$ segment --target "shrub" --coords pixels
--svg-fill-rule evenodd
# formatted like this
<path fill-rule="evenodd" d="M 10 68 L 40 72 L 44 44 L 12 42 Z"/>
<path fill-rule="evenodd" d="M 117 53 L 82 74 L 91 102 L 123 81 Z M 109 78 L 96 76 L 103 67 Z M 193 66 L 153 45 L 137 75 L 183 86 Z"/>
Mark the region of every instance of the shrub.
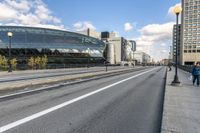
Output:
<path fill-rule="evenodd" d="M 39 56 L 34 58 L 34 57 L 29 58 L 28 62 L 28 66 L 32 68 L 33 69 L 34 68 L 39 69 L 43 68 L 42 69 L 46 68 L 47 62 L 48 64 L 48 59 L 46 55 L 42 56 L 44 57 L 39 57 Z"/>
<path fill-rule="evenodd" d="M 28 66 L 32 69 L 34 69 L 35 63 L 35 59 L 32 57 L 28 59 Z"/>
<path fill-rule="evenodd" d="M 46 68 L 48 61 L 48 59 L 46 55 L 45 54 L 42 58 L 41 56 L 41 65 L 40 63 L 41 67 L 42 68 L 44 68 L 42 69 Z"/>
<path fill-rule="evenodd" d="M 12 60 L 10 61 L 12 66 L 12 69 L 15 70 L 17 69 L 17 59 L 16 58 L 12 58 L 14 59 L 10 59 Z"/>
<path fill-rule="evenodd" d="M 3 70 L 7 70 L 8 68 L 8 61 L 5 56 L 0 55 L 0 68 Z"/>

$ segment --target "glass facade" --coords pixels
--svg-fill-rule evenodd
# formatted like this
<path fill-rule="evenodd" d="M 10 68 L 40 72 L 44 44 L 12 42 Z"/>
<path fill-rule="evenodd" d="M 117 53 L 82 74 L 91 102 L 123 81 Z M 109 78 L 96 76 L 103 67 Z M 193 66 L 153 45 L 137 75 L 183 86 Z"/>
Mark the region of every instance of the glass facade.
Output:
<path fill-rule="evenodd" d="M 22 56 L 21 57 L 25 56 L 30 57 L 28 56 L 46 55 L 49 57 L 54 56 L 61 57 L 79 57 L 77 58 L 87 57 L 103 59 L 103 52 L 105 48 L 105 43 L 102 41 L 95 38 L 76 33 L 66 31 L 49 29 L 41 28 L 26 27 L 10 26 L 0 26 L 0 54 L 3 55 L 7 56 L 8 52 L 8 47 L 9 39 L 7 35 L 9 31 L 13 33 L 12 42 L 12 55 Z"/>

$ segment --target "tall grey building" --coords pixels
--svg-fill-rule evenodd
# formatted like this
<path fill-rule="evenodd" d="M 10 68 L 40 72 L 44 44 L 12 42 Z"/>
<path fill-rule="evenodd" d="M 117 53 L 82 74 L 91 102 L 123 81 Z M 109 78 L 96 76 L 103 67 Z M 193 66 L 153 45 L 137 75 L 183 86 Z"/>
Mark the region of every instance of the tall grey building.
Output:
<path fill-rule="evenodd" d="M 180 42 L 181 38 L 180 40 L 181 34 L 181 24 L 178 25 L 178 31 L 177 29 L 177 25 L 174 25 L 173 30 L 173 39 L 172 54 L 172 58 L 173 62 L 176 62 L 176 48 L 178 51 L 178 56 L 177 54 L 178 64 L 182 64 L 180 62 L 181 58 L 180 60 L 180 52 L 181 54 L 180 49 Z M 176 37 L 178 37 L 178 43 L 175 41 L 177 41 Z"/>
<path fill-rule="evenodd" d="M 181 64 L 184 65 L 192 65 L 193 63 L 200 62 L 200 0 L 182 0 L 182 6 L 183 10 L 182 15 L 182 33 L 181 38 Z"/>

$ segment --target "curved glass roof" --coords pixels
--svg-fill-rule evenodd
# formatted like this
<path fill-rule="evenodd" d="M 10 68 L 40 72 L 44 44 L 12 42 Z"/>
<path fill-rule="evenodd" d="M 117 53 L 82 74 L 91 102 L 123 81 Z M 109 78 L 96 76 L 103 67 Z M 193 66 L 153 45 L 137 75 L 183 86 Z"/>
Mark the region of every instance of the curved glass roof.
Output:
<path fill-rule="evenodd" d="M 89 47 L 90 51 L 90 55 L 95 54 L 92 56 L 102 56 L 104 48 L 105 48 L 105 43 L 102 41 L 98 39 L 84 35 L 77 33 L 61 30 L 50 29 L 42 28 L 31 27 L 13 26 L 0 26 L 0 48 L 4 48 L 8 47 L 9 40 L 7 34 L 9 31 L 13 33 L 12 42 L 12 48 L 29 48 L 44 49 L 42 48 L 51 49 L 58 49 L 61 51 L 65 51 L 78 52 L 82 53 L 86 52 Z"/>

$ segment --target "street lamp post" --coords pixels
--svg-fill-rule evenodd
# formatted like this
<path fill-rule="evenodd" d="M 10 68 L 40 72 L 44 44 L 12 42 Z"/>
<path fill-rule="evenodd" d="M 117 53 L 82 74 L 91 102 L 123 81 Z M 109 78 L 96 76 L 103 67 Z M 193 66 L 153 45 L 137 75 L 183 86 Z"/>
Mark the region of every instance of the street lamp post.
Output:
<path fill-rule="evenodd" d="M 11 59 L 11 44 L 13 33 L 12 32 L 8 32 L 7 35 L 9 39 L 9 52 L 8 65 L 8 72 L 12 72 L 12 68 Z"/>
<path fill-rule="evenodd" d="M 87 68 L 89 68 L 90 58 L 90 50 L 91 49 L 87 48 L 88 55 Z"/>
<path fill-rule="evenodd" d="M 108 58 L 108 52 L 109 42 L 107 38 L 105 42 L 106 46 L 106 55 L 105 59 L 106 59 L 104 62 L 104 64 L 106 68 L 106 73 L 108 70 L 108 60 L 107 62 Z"/>
<path fill-rule="evenodd" d="M 172 85 L 175 86 L 180 86 L 180 82 L 178 76 L 178 36 L 179 38 L 178 33 L 178 26 L 179 28 L 178 23 L 178 19 L 180 12 L 181 14 L 182 8 L 179 6 L 178 6 L 174 8 L 174 12 L 176 15 L 176 56 L 174 57 L 176 57 L 175 72 L 174 80 L 172 81 Z"/>

